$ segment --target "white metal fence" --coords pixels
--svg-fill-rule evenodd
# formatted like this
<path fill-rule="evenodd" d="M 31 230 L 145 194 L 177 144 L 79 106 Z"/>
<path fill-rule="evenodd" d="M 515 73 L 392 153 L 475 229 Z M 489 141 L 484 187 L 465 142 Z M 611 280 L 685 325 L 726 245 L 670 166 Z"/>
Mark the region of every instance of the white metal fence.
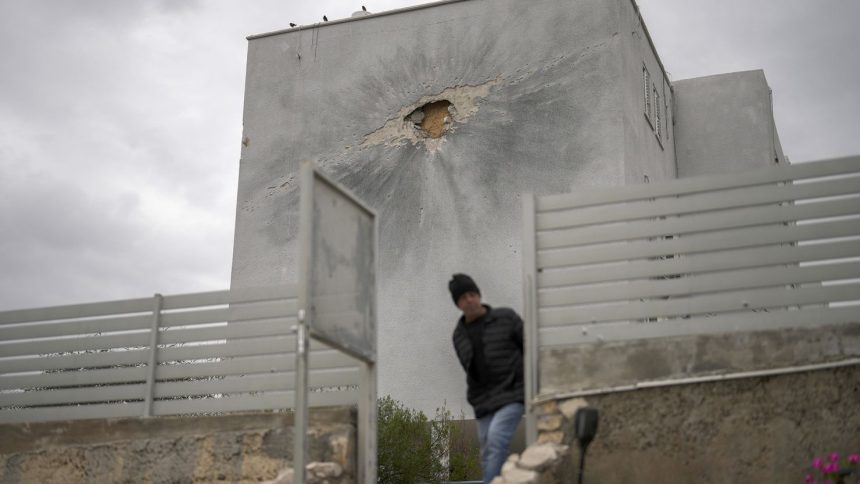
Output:
<path fill-rule="evenodd" d="M 528 349 L 527 386 L 532 398 L 543 392 L 538 370 L 540 352 L 554 347 L 640 341 L 644 339 L 860 322 L 860 163 L 858 156 L 842 159 L 769 168 L 740 173 L 676 180 L 657 184 L 629 186 L 526 199 L 524 252 Z"/>
<path fill-rule="evenodd" d="M 292 408 L 295 400 L 296 292 L 294 285 L 264 288 L 231 290 L 35 309 L 0 312 L 0 422 L 10 422 L 136 416 L 190 414 Z M 313 340 L 310 347 L 309 403 L 313 406 L 356 404 L 359 369 L 357 360 Z"/>

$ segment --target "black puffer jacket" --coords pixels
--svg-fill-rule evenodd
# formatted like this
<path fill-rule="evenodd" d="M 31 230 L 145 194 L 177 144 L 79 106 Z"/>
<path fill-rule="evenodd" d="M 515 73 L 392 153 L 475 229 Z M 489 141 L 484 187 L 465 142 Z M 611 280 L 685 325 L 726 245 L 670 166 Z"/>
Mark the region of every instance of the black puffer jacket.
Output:
<path fill-rule="evenodd" d="M 474 409 L 476 418 L 480 418 L 495 411 L 508 403 L 524 402 L 523 353 L 523 322 L 516 312 L 508 308 L 493 308 L 486 306 L 488 310 L 484 318 L 483 344 L 485 361 L 487 369 L 487 381 L 477 381 L 470 370 L 473 360 L 473 346 L 466 328 L 465 319 L 461 317 L 453 334 L 454 347 L 460 361 L 467 374 L 467 399 Z"/>

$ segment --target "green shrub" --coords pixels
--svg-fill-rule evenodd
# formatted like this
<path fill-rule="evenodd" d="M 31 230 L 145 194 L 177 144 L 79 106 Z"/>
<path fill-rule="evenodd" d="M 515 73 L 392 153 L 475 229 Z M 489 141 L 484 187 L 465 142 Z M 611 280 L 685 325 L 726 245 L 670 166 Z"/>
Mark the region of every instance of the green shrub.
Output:
<path fill-rule="evenodd" d="M 453 423 L 450 412 L 444 409 L 437 409 L 436 418 L 430 422 L 423 412 L 410 409 L 387 395 L 378 400 L 378 466 L 377 475 L 379 484 L 393 484 L 438 483 L 444 480 L 464 480 L 480 478 L 480 467 L 478 461 L 478 449 L 468 445 L 461 427 Z"/>
<path fill-rule="evenodd" d="M 378 399 L 378 482 L 382 484 L 408 484 L 422 482 L 437 483 L 446 477 L 442 459 L 444 455 L 444 447 L 439 439 L 435 439 L 427 418 L 422 412 L 409 409 L 389 396 Z"/>
<path fill-rule="evenodd" d="M 449 411 L 443 408 L 437 408 L 436 415 L 433 425 L 437 426 L 439 432 L 444 434 L 448 443 L 448 466 L 449 470 L 448 481 L 481 480 L 480 453 L 479 448 L 473 445 L 472 440 L 466 438 L 463 426 L 454 422 Z M 465 421 L 465 416 L 461 411 L 459 422 Z"/>

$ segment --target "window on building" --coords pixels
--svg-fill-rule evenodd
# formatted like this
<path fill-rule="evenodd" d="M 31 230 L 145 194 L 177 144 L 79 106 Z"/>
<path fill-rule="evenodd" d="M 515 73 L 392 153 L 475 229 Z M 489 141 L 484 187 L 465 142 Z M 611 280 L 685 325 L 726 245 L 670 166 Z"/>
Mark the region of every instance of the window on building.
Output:
<path fill-rule="evenodd" d="M 671 133 L 670 119 L 671 99 L 671 89 L 668 95 L 666 93 L 666 85 L 664 82 L 662 85 L 662 90 L 664 102 L 663 109 L 663 118 L 666 125 L 664 132 L 667 141 L 670 137 Z"/>
<path fill-rule="evenodd" d="M 655 108 L 654 125 L 655 133 L 658 139 L 660 139 L 662 133 L 661 116 L 661 110 L 660 97 L 657 90 L 656 85 L 653 89 L 653 103 Z"/>
<path fill-rule="evenodd" d="M 646 117 L 651 118 L 652 101 L 651 98 L 651 86 L 650 75 L 646 67 L 643 66 L 643 75 L 644 97 L 644 110 Z"/>

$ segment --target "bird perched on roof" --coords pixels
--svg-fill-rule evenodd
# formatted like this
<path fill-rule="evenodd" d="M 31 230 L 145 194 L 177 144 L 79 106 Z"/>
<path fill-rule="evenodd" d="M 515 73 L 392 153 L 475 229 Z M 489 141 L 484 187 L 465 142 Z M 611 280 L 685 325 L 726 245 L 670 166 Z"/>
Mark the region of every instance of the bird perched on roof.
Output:
<path fill-rule="evenodd" d="M 289 25 L 292 29 L 292 27 L 296 27 L 297 24 L 291 22 L 290 24 L 289 22 Z"/>
<path fill-rule="evenodd" d="M 327 16 L 324 15 L 323 18 L 323 19 L 326 23 L 328 20 Z"/>

